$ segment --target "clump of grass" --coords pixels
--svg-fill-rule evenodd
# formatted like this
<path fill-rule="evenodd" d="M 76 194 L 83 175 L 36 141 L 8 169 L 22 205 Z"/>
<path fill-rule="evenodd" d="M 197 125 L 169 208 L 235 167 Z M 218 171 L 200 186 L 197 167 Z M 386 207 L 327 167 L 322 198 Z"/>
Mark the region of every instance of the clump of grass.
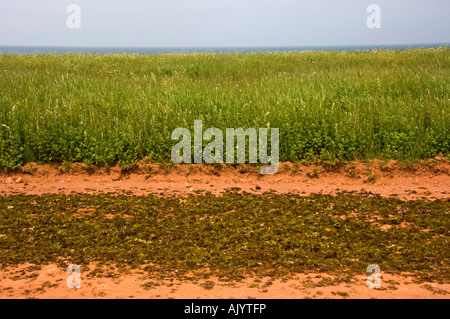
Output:
<path fill-rule="evenodd" d="M 309 171 L 306 175 L 310 178 L 319 178 L 320 176 L 320 172 L 319 168 L 315 166 L 313 169 L 313 170 L 310 174 Z"/>
<path fill-rule="evenodd" d="M 360 176 L 357 170 L 353 168 L 349 169 L 349 170 L 347 174 L 347 176 L 353 179 L 359 179 L 360 177 Z"/>
<path fill-rule="evenodd" d="M 379 175 L 375 174 L 370 170 L 370 172 L 368 174 L 367 180 L 366 178 L 363 182 L 363 183 L 367 183 L 370 184 L 374 183 L 379 179 Z"/>
<path fill-rule="evenodd" d="M 72 170 L 72 166 L 70 162 L 64 161 L 58 168 L 58 169 L 61 174 L 69 172 Z"/>
<path fill-rule="evenodd" d="M 213 281 L 206 281 L 206 282 L 199 285 L 200 286 L 204 288 L 205 289 L 210 290 L 214 288 L 215 284 Z"/>
<path fill-rule="evenodd" d="M 34 163 L 31 163 L 23 167 L 22 168 L 22 172 L 25 174 L 34 175 L 36 173 L 37 169 L 37 167 L 32 164 Z"/>

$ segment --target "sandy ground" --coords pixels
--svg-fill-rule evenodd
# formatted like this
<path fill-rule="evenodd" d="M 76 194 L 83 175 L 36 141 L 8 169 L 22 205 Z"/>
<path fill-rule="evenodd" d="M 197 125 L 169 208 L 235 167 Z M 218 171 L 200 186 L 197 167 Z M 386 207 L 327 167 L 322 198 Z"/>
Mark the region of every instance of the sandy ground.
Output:
<path fill-rule="evenodd" d="M 16 268 L 11 268 L 0 271 L 0 298 L 12 298 L 16 299 L 31 298 L 49 299 L 54 298 L 75 299 L 94 298 L 127 298 L 202 299 L 206 298 L 247 299 L 301 299 L 308 298 L 321 299 L 328 298 L 339 299 L 346 298 L 369 299 L 373 298 L 382 299 L 396 299 L 400 298 L 413 299 L 447 299 L 450 295 L 450 284 L 426 283 L 417 283 L 415 277 L 409 274 L 395 275 L 381 273 L 380 288 L 368 288 L 367 283 L 367 275 L 354 276 L 349 280 L 342 275 L 338 276 L 331 276 L 327 274 L 313 273 L 300 274 L 288 279 L 273 279 L 269 277 L 256 279 L 249 278 L 238 282 L 226 282 L 213 278 L 190 281 L 173 279 L 167 280 L 156 280 L 143 271 L 134 270 L 125 275 L 121 275 L 114 278 L 90 277 L 88 273 L 93 267 L 85 272 L 81 272 L 80 281 L 81 288 L 68 288 L 66 279 L 71 275 L 55 265 L 49 265 L 38 267 L 31 265 L 23 265 Z"/>
<path fill-rule="evenodd" d="M 177 165 L 169 168 L 153 164 L 145 164 L 131 173 L 123 173 L 119 167 L 101 168 L 90 171 L 80 164 L 74 164 L 69 167 L 61 165 L 43 165 L 29 164 L 18 171 L 0 175 L 0 196 L 7 196 L 16 194 L 77 193 L 95 194 L 99 192 L 137 195 L 156 194 L 160 196 L 185 196 L 189 194 L 200 194 L 206 191 L 219 195 L 228 189 L 256 193 L 271 191 L 308 195 L 312 193 L 335 194 L 343 191 L 352 192 L 370 192 L 386 196 L 394 196 L 405 200 L 420 199 L 450 198 L 450 163 L 445 159 L 437 158 L 412 167 L 392 162 L 373 161 L 368 163 L 353 162 L 341 167 L 313 166 L 295 166 L 290 163 L 283 163 L 278 173 L 273 175 L 259 175 L 256 167 L 243 165 L 238 167 L 193 165 Z M 382 274 L 382 285 L 380 289 L 369 289 L 366 284 L 367 273 L 354 277 L 349 281 L 340 281 L 327 274 L 298 274 L 295 278 L 279 280 L 249 278 L 241 282 L 228 283 L 213 279 L 200 279 L 196 282 L 180 281 L 175 278 L 165 281 L 154 280 L 144 271 L 131 271 L 114 278 L 92 277 L 81 274 L 81 289 L 67 288 L 66 280 L 69 274 L 55 265 L 37 267 L 22 265 L 18 267 L 0 270 L 0 298 L 290 298 L 449 298 L 450 284 L 417 283 L 412 275 L 402 275 Z"/>
<path fill-rule="evenodd" d="M 0 191 L 1 195 L 60 193 L 69 194 L 73 192 L 91 194 L 102 192 L 117 194 L 121 193 L 138 195 L 157 194 L 162 196 L 194 194 L 206 191 L 219 195 L 227 189 L 237 190 L 255 193 L 261 193 L 273 190 L 280 193 L 296 193 L 302 195 L 308 195 L 312 193 L 335 194 L 342 191 L 355 192 L 370 192 L 386 196 L 396 196 L 402 199 L 435 198 L 450 198 L 450 165 L 446 159 L 437 159 L 432 164 L 426 163 L 412 167 L 404 167 L 392 161 L 384 164 L 379 161 L 368 163 L 351 163 L 339 168 L 329 168 L 322 166 L 301 166 L 295 167 L 290 163 L 283 163 L 277 173 L 272 175 L 261 175 L 255 166 L 244 166 L 236 168 L 224 166 L 220 168 L 202 165 L 177 165 L 165 170 L 155 164 L 125 175 L 118 166 L 108 169 L 100 168 L 90 174 L 79 164 L 68 169 L 57 165 L 28 165 L 18 172 L 0 175 Z"/>

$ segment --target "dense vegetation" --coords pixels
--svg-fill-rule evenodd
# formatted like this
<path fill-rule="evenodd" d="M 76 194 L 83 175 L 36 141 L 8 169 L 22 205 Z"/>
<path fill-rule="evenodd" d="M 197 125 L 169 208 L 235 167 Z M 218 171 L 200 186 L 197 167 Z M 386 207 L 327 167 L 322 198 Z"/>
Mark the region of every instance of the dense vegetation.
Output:
<path fill-rule="evenodd" d="M 92 165 L 111 165 L 117 163 L 127 167 L 146 157 L 153 161 L 170 161 L 170 151 L 175 142 L 171 140 L 171 131 L 177 127 L 188 127 L 192 133 L 194 120 L 202 119 L 204 128 L 271 127 L 280 128 L 280 161 L 321 159 L 329 161 L 374 158 L 413 159 L 428 158 L 438 155 L 448 156 L 450 148 L 450 48 L 443 48 L 355 52 L 248 53 L 223 54 L 209 53 L 196 54 L 116 55 L 0 55 L 0 168 L 16 168 L 28 162 L 48 163 L 55 162 L 82 162 Z"/>
<path fill-rule="evenodd" d="M 219 275 L 235 277 L 243 272 L 264 275 L 284 275 L 306 271 L 364 273 L 369 264 L 378 264 L 384 272 L 413 272 L 427 279 L 447 280 L 449 273 L 449 245 L 448 238 L 450 201 L 446 200 L 424 201 L 420 200 L 405 202 L 397 199 L 368 195 L 341 194 L 337 196 L 323 195 L 302 196 L 273 194 L 253 195 L 229 192 L 221 196 L 206 195 L 183 198 L 160 198 L 156 196 L 141 197 L 121 195 L 53 195 L 33 196 L 19 195 L 4 197 L 0 203 L 0 265 L 7 266 L 29 262 L 35 264 L 58 263 L 65 267 L 69 264 L 113 263 L 120 266 L 147 266 L 147 270 L 170 274 L 176 270 L 181 275 L 189 271 L 209 269 Z"/>

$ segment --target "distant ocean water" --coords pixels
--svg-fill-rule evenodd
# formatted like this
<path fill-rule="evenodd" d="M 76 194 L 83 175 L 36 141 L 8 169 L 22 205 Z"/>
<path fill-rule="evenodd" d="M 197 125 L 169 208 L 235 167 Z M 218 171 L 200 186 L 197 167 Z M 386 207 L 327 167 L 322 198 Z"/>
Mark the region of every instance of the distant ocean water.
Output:
<path fill-rule="evenodd" d="M 359 51 L 385 49 L 396 49 L 401 50 L 411 48 L 426 48 L 444 46 L 448 46 L 450 43 L 441 43 L 439 44 L 414 44 L 392 45 L 376 45 L 354 46 L 297 46 L 275 47 L 81 47 L 47 46 L 0 46 L 0 54 L 42 54 L 55 53 L 59 54 L 72 53 L 106 54 L 111 53 L 125 53 L 146 54 L 169 53 L 184 53 L 207 52 L 222 52 L 226 53 L 239 52 L 263 52 L 316 51 L 328 51 L 332 50 L 339 51 Z"/>

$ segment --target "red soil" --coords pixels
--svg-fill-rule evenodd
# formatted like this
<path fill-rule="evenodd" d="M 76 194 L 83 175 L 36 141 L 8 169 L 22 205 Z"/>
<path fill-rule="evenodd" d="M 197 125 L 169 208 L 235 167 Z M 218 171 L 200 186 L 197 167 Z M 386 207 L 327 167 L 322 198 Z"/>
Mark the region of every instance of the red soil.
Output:
<path fill-rule="evenodd" d="M 166 280 L 156 280 L 143 271 L 136 270 L 113 278 L 89 277 L 86 272 L 81 272 L 81 288 L 68 288 L 67 283 L 68 273 L 54 265 L 43 266 L 38 270 L 33 269 L 32 265 L 21 266 L 0 271 L 0 298 L 39 298 L 43 299 L 56 298 L 135 298 L 192 299 L 215 298 L 245 299 L 250 298 L 264 299 L 343 298 L 371 299 L 369 298 L 390 299 L 404 298 L 411 299 L 444 299 L 449 298 L 450 290 L 450 284 L 426 283 L 419 283 L 409 274 L 396 275 L 382 274 L 381 288 L 369 288 L 366 283 L 367 275 L 362 275 L 351 278 L 350 282 L 327 274 L 311 273 L 299 274 L 290 279 L 251 278 L 238 282 L 228 282 L 220 281 L 214 278 L 191 281 L 181 281 L 176 279 Z"/>
<path fill-rule="evenodd" d="M 1 195 L 60 193 L 69 194 L 73 192 L 93 194 L 99 192 L 122 193 L 138 195 L 155 194 L 164 196 L 175 195 L 181 196 L 198 192 L 208 191 L 218 195 L 229 188 L 254 193 L 261 193 L 273 190 L 280 193 L 296 193 L 304 196 L 313 193 L 335 194 L 342 191 L 353 192 L 371 192 L 386 196 L 397 196 L 402 199 L 432 198 L 450 198 L 450 165 L 446 159 L 438 159 L 431 163 L 425 163 L 411 167 L 402 166 L 392 161 L 384 165 L 379 160 L 368 163 L 351 163 L 341 167 L 311 166 L 301 166 L 295 167 L 290 163 L 283 163 L 275 175 L 261 175 L 255 166 L 244 165 L 237 168 L 223 166 L 219 167 L 200 165 L 176 165 L 166 170 L 154 164 L 125 175 L 119 167 L 97 169 L 90 175 L 82 165 L 73 165 L 69 170 L 55 165 L 28 165 L 16 172 L 0 175 L 0 191 Z"/>
<path fill-rule="evenodd" d="M 393 161 L 386 163 L 375 161 L 368 163 L 355 162 L 339 167 L 321 166 L 294 166 L 290 163 L 283 163 L 275 175 L 259 175 L 255 166 L 243 165 L 238 167 L 194 165 L 177 165 L 168 169 L 154 164 L 143 164 L 132 173 L 124 173 L 117 166 L 110 169 L 100 168 L 90 173 L 79 163 L 64 168 L 59 165 L 28 165 L 16 172 L 0 175 L 0 195 L 61 193 L 68 194 L 73 192 L 92 194 L 103 192 L 143 195 L 152 193 L 162 196 L 184 196 L 208 191 L 218 195 L 230 188 L 253 193 L 261 193 L 271 190 L 281 193 L 296 193 L 304 196 L 313 193 L 335 194 L 343 191 L 376 193 L 385 196 L 397 196 L 402 199 L 435 198 L 450 198 L 450 163 L 445 159 L 438 158 L 410 167 L 403 166 Z M 0 298 L 230 298 L 448 298 L 450 284 L 424 283 L 414 282 L 414 277 L 398 275 L 382 274 L 382 289 L 369 289 L 366 284 L 367 274 L 354 277 L 351 283 L 337 282 L 327 279 L 328 284 L 314 284 L 326 278 L 332 278 L 326 274 L 298 274 L 295 278 L 285 281 L 266 278 L 257 283 L 253 277 L 241 282 L 225 283 L 212 278 L 208 288 L 203 279 L 196 281 L 155 281 L 143 272 L 133 271 L 114 278 L 103 278 L 82 276 L 82 286 L 78 289 L 69 289 L 66 284 L 67 273 L 53 265 L 44 266 L 39 270 L 23 265 L 13 268 L 0 270 Z M 147 287 L 142 286 L 150 281 Z"/>

